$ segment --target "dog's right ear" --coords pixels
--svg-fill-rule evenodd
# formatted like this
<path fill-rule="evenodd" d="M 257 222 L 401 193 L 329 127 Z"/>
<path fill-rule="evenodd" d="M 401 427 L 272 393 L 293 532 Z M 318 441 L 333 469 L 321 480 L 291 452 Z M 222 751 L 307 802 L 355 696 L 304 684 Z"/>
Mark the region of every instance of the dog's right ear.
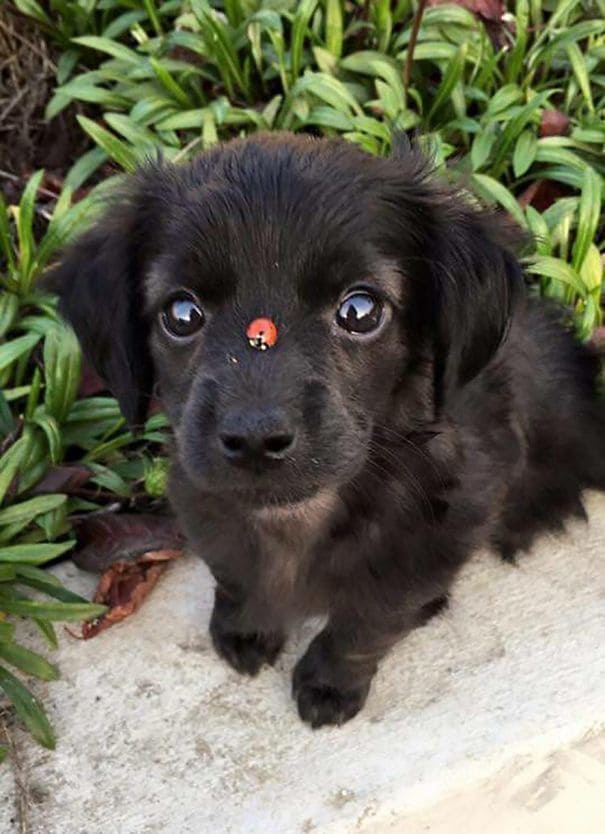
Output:
<path fill-rule="evenodd" d="M 134 178 L 130 192 L 117 199 L 93 228 L 66 250 L 60 261 L 45 278 L 44 285 L 60 295 L 60 312 L 73 326 L 85 355 L 117 399 L 128 422 L 134 426 L 144 421 L 153 387 L 153 368 L 148 345 L 148 328 L 143 315 L 142 279 L 149 256 L 149 240 L 157 235 L 157 221 L 151 215 L 152 203 L 144 201 L 142 178 Z"/>

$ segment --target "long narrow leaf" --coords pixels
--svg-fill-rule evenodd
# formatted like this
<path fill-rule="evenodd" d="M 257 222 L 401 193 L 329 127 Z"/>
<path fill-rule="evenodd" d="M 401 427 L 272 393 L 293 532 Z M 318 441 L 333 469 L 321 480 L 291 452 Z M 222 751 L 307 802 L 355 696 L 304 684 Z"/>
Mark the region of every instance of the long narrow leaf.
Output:
<path fill-rule="evenodd" d="M 3 689 L 9 700 L 13 705 L 17 714 L 34 737 L 45 747 L 54 749 L 56 742 L 55 735 L 42 706 L 26 687 L 4 667 L 0 666 L 0 688 Z"/>

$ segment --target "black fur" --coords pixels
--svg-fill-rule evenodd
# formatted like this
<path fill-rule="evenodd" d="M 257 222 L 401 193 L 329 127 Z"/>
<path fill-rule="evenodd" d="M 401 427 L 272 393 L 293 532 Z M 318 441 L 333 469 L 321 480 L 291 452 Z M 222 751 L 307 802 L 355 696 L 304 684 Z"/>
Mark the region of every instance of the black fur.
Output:
<path fill-rule="evenodd" d="M 377 159 L 344 142 L 276 135 L 236 141 L 214 149 L 187 166 L 151 165 L 134 176 L 126 193 L 87 236 L 68 251 L 52 277 L 61 294 L 62 309 L 132 422 L 141 421 L 155 381 L 176 434 L 170 496 L 192 548 L 207 561 L 218 583 L 210 630 L 216 650 L 239 671 L 252 674 L 277 657 L 293 620 L 314 613 L 327 613 L 329 622 L 294 669 L 293 690 L 301 717 L 313 726 L 347 721 L 363 706 L 378 662 L 392 644 L 441 609 L 459 568 L 477 547 L 491 543 L 507 560 L 531 545 L 537 533 L 560 528 L 567 517 L 582 514 L 582 490 L 605 487 L 605 420 L 596 392 L 597 361 L 569 335 L 556 313 L 524 298 L 522 272 L 509 244 L 512 237 L 499 218 L 432 179 L 425 162 L 405 146 L 390 160 Z M 388 322 L 374 338 L 355 340 L 335 325 L 334 312 L 344 291 L 361 283 L 385 299 Z M 297 443 L 281 456 L 238 466 L 221 450 L 219 436 L 227 424 L 244 432 L 286 431 Z M 208 318 L 199 334 L 186 344 L 173 344 L 159 325 L 159 314 L 171 294 L 184 287 L 197 296 Z M 272 316 L 279 329 L 277 345 L 264 353 L 251 349 L 244 335 L 247 324 L 258 316 Z"/>

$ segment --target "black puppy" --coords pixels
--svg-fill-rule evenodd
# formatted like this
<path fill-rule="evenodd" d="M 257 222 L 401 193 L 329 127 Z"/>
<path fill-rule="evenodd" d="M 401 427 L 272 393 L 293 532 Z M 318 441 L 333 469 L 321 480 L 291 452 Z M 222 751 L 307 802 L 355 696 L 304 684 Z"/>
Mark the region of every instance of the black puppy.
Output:
<path fill-rule="evenodd" d="M 561 527 L 566 516 L 583 514 L 581 491 L 586 487 L 605 488 L 605 418 L 596 393 L 597 363 L 546 310 L 524 298 L 522 273 L 500 219 L 432 180 L 424 161 L 406 146 L 388 160 L 371 157 L 349 143 L 271 134 L 221 145 L 186 166 L 152 165 L 141 170 L 102 221 L 68 251 L 54 275 L 64 313 L 133 425 L 141 421 L 156 381 L 175 433 L 170 495 L 191 546 L 208 563 L 218 583 L 210 631 L 217 651 L 238 671 L 253 674 L 276 659 L 292 621 L 310 614 L 325 613 L 329 621 L 294 669 L 293 690 L 301 717 L 315 727 L 349 720 L 363 706 L 379 660 L 395 642 L 440 609 L 459 568 L 476 548 L 489 543 L 508 559 L 529 546 L 539 531 Z"/>

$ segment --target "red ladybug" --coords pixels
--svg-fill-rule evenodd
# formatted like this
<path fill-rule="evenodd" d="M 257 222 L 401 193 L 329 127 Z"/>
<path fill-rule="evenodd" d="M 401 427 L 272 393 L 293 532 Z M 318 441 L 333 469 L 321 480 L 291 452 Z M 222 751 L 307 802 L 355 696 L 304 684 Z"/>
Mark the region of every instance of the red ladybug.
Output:
<path fill-rule="evenodd" d="M 246 333 L 250 346 L 256 349 L 264 351 L 276 344 L 278 332 L 276 326 L 271 319 L 262 317 L 253 320 L 247 328 Z"/>

